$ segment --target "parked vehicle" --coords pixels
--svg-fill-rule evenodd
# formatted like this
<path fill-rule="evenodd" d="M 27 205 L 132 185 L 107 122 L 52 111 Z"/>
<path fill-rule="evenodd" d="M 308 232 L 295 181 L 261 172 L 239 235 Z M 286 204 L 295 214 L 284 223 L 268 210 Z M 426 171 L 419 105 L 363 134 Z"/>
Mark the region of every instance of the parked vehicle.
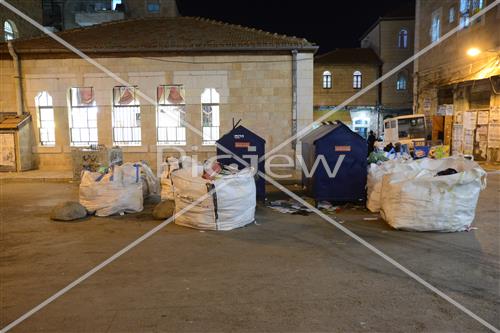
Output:
<path fill-rule="evenodd" d="M 384 124 L 383 147 L 391 143 L 394 145 L 399 142 L 401 144 L 407 144 L 410 149 L 412 149 L 415 141 L 425 141 L 428 135 L 427 130 L 426 120 L 424 115 L 405 115 L 407 116 L 402 116 L 391 118 L 384 120 Z"/>

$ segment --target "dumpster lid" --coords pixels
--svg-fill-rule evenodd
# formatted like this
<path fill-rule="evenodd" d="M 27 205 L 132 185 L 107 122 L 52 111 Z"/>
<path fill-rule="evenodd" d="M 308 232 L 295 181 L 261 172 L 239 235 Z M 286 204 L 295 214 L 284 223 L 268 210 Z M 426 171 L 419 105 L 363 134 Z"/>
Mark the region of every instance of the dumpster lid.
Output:
<path fill-rule="evenodd" d="M 301 141 L 307 143 L 312 144 L 310 143 L 315 144 L 316 142 L 317 141 L 330 133 L 335 130 L 339 128 L 344 127 L 348 129 L 350 133 L 358 137 L 363 140 L 366 140 L 357 133 L 353 131 L 346 125 L 340 121 L 338 121 L 334 124 L 326 124 L 319 127 L 309 133 L 302 138 Z"/>
<path fill-rule="evenodd" d="M 30 120 L 31 116 L 30 114 L 24 114 L 20 116 L 17 116 L 17 114 L 9 113 L 8 114 L 4 114 L 0 116 L 0 130 L 17 130 L 19 129 Z"/>
<path fill-rule="evenodd" d="M 245 133 L 254 136 L 255 138 L 263 143 L 266 143 L 265 139 L 264 139 L 260 136 L 252 131 L 248 129 L 242 125 L 240 125 L 232 129 L 221 137 L 218 141 L 219 141 L 223 138 L 229 135 L 231 135 L 236 131 L 240 131 L 247 132 Z"/>

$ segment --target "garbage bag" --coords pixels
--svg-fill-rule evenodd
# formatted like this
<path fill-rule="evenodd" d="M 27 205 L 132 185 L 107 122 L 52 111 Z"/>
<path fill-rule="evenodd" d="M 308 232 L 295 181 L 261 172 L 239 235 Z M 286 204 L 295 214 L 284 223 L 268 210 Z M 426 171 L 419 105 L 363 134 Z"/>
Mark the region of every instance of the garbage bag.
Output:
<path fill-rule="evenodd" d="M 412 162 L 416 170 L 385 174 L 383 177 L 381 191 L 381 215 L 388 224 L 397 229 L 420 231 L 435 231 L 448 232 L 468 230 L 473 221 L 480 191 L 486 187 L 486 172 L 475 162 L 462 158 L 447 158 L 436 160 L 426 158 Z M 436 176 L 437 171 L 444 170 L 448 168 L 456 169 L 457 173 L 444 176 Z"/>
<path fill-rule="evenodd" d="M 133 182 L 124 182 L 123 177 L 115 177 L 123 171 L 120 166 L 115 166 L 113 174 L 109 174 L 104 178 L 102 174 L 86 171 L 83 172 L 79 190 L 79 202 L 91 213 L 95 213 L 96 216 L 107 216 L 120 213 L 128 213 L 139 212 L 143 210 L 143 193 L 141 181 Z"/>

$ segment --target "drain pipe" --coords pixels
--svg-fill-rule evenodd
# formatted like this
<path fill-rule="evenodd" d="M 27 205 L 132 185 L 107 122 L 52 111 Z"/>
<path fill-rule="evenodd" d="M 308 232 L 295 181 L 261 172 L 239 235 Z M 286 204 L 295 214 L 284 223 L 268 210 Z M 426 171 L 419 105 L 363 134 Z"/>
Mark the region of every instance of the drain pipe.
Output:
<path fill-rule="evenodd" d="M 295 136 L 297 132 L 297 112 L 298 114 L 297 105 L 297 58 L 298 52 L 295 48 L 292 52 L 292 111 L 292 136 Z M 296 145 L 297 141 L 296 139 L 292 141 L 292 148 L 296 151 Z"/>
<path fill-rule="evenodd" d="M 23 114 L 24 106 L 23 99 L 21 75 L 20 61 L 18 56 L 14 49 L 14 48 L 11 41 L 8 41 L 8 46 L 9 52 L 10 54 L 13 59 L 14 70 L 15 72 L 14 77 L 16 81 L 17 88 L 16 91 L 17 111 L 17 115 L 20 116 Z"/>

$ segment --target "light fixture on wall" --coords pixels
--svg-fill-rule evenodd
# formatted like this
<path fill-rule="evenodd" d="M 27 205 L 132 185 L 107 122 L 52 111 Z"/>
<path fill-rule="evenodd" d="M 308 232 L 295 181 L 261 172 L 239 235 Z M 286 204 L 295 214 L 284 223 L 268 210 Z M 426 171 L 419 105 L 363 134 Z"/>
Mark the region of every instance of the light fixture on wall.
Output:
<path fill-rule="evenodd" d="M 468 56 L 473 57 L 474 57 L 478 56 L 481 52 L 481 50 L 480 49 L 475 47 L 470 47 L 472 48 L 469 48 L 466 52 Z"/>
<path fill-rule="evenodd" d="M 481 50 L 480 48 L 474 47 L 469 47 L 471 48 L 467 49 L 466 54 L 471 57 L 475 57 L 482 53 L 495 53 L 499 54 L 500 52 L 500 47 L 494 48 L 496 49 Z"/>

